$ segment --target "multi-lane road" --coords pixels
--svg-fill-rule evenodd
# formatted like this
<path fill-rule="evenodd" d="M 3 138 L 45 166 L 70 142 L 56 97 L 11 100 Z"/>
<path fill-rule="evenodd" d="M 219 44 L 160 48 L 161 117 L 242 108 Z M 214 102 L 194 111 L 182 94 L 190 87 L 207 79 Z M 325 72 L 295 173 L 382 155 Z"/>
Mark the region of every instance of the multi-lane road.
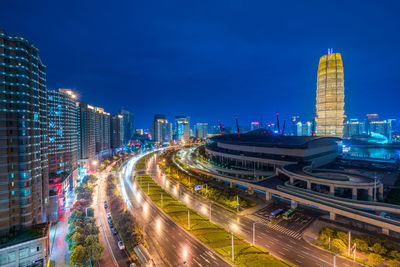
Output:
<path fill-rule="evenodd" d="M 286 234 L 280 229 L 269 227 L 264 222 L 259 222 L 255 224 L 255 240 L 257 245 L 266 249 L 276 256 L 300 266 L 333 266 L 333 254 L 315 247 L 303 240 Z M 234 223 L 239 226 L 237 234 L 243 237 L 251 243 L 253 238 L 253 226 L 254 220 L 245 216 L 240 216 L 218 205 L 212 205 L 211 218 L 213 222 L 227 228 Z M 197 194 L 194 194 L 181 185 L 182 197 L 190 199 L 185 204 L 201 213 L 206 206 L 208 211 L 210 201 Z M 336 262 L 337 266 L 363 266 L 355 262 L 347 259 L 337 257 Z M 152 170 L 150 173 L 160 183 L 156 164 L 154 160 L 150 166 Z M 170 178 L 168 184 L 172 185 L 176 182 Z M 171 187 L 165 188 L 168 192 Z"/>
<path fill-rule="evenodd" d="M 156 266 L 229 266 L 231 265 L 222 258 L 211 249 L 207 247 L 178 225 L 155 205 L 139 188 L 134 178 L 134 168 L 137 158 L 132 158 L 122 169 L 120 179 L 121 192 L 128 205 L 134 213 L 135 217 L 138 222 L 144 229 L 144 235 L 154 262 Z"/>

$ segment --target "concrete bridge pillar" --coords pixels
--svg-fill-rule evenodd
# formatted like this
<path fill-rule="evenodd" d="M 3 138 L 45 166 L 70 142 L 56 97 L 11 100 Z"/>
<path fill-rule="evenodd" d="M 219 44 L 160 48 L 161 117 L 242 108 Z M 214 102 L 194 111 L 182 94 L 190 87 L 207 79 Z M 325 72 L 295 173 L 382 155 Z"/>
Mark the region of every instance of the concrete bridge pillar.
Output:
<path fill-rule="evenodd" d="M 294 200 L 291 200 L 291 208 L 297 208 L 298 204 L 298 202 Z"/>
<path fill-rule="evenodd" d="M 248 190 L 249 195 L 253 195 L 254 193 L 254 188 L 253 187 L 249 187 Z"/>
<path fill-rule="evenodd" d="M 356 187 L 353 187 L 352 190 L 352 198 L 353 200 L 357 200 L 358 196 L 358 191 Z"/>
<path fill-rule="evenodd" d="M 292 177 L 290 177 L 290 184 L 293 184 L 294 182 L 294 178 Z"/>
<path fill-rule="evenodd" d="M 310 190 L 311 192 L 311 181 L 309 180 L 307 180 L 307 190 Z"/>
<path fill-rule="evenodd" d="M 330 187 L 330 195 L 333 196 L 334 196 L 335 192 L 335 188 L 332 184 Z"/>
<path fill-rule="evenodd" d="M 383 228 L 382 229 L 382 233 L 386 235 L 389 235 L 389 229 Z"/>
<path fill-rule="evenodd" d="M 330 212 L 330 220 L 335 220 L 336 218 L 336 214 L 332 212 Z"/>
<path fill-rule="evenodd" d="M 378 199 L 379 201 L 383 201 L 383 184 L 379 186 L 378 191 Z"/>
<path fill-rule="evenodd" d="M 373 199 L 373 188 L 371 187 L 369 188 L 368 189 L 368 201 L 372 201 Z"/>
<path fill-rule="evenodd" d="M 269 192 L 271 191 L 266 191 L 266 199 L 267 201 L 271 200 L 272 196 L 273 195 Z"/>

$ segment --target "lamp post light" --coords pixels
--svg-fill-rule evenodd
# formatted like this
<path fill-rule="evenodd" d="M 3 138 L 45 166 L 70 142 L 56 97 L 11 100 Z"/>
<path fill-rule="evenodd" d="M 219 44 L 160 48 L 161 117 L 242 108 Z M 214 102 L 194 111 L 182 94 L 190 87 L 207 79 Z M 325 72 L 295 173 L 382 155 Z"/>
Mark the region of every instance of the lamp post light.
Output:
<path fill-rule="evenodd" d="M 234 262 L 234 234 L 233 230 L 237 228 L 237 225 L 236 224 L 232 224 L 230 228 L 231 234 L 232 251 L 232 262 Z"/>

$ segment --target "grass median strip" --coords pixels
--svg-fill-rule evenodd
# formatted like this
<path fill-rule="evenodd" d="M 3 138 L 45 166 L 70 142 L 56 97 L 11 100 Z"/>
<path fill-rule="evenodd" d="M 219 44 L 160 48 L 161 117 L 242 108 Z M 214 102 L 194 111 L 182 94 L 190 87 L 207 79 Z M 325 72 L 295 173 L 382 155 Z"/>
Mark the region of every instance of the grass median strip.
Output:
<path fill-rule="evenodd" d="M 136 175 L 136 180 L 144 193 L 148 195 L 152 201 L 171 217 L 174 221 L 187 230 L 198 239 L 212 248 L 218 253 L 227 259 L 231 261 L 231 233 L 226 230 L 222 227 L 212 223 L 206 217 L 199 214 L 182 203 L 165 191 L 148 175 Z M 235 259 L 234 263 L 239 266 L 295 266 L 291 264 L 278 259 L 268 253 L 269 252 L 257 246 L 252 246 L 241 237 L 234 235 L 234 245 Z M 147 156 L 139 160 L 135 168 L 137 170 L 144 170 L 146 167 L 146 160 L 150 157 Z M 188 220 L 188 209 L 190 214 L 190 230 Z M 161 192 L 163 196 L 161 201 Z"/>

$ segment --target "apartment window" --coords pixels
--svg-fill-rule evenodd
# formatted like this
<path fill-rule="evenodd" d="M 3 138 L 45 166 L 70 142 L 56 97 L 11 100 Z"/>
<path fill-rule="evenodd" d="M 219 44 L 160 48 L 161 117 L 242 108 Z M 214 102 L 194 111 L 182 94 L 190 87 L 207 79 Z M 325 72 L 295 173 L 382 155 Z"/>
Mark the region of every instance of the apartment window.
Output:
<path fill-rule="evenodd" d="M 16 261 L 16 251 L 12 251 L 14 252 L 9 252 L 8 255 L 8 262 L 11 263 Z"/>

